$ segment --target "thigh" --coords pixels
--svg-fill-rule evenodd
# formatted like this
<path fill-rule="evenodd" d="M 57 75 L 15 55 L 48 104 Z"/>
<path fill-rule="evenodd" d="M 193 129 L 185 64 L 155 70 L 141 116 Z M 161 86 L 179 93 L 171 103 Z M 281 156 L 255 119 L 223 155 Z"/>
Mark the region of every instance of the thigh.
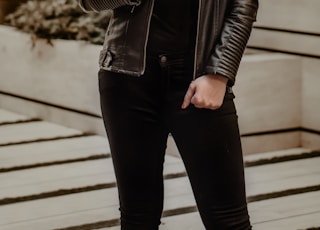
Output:
<path fill-rule="evenodd" d="M 128 206 L 137 204 L 141 205 L 141 201 L 145 201 L 149 202 L 155 196 L 160 196 L 162 191 L 162 173 L 164 153 L 166 146 L 167 134 L 162 123 L 161 112 L 159 109 L 159 99 L 156 90 L 156 82 L 149 78 L 128 76 L 121 74 L 113 73 L 101 70 L 99 73 L 99 82 L 101 105 L 103 117 L 110 145 L 112 157 L 116 174 L 120 198 L 121 202 Z"/>
<path fill-rule="evenodd" d="M 221 229 L 248 229 L 248 217 L 247 213 L 245 189 L 242 153 L 236 111 L 234 106 L 232 94 L 226 96 L 223 106 L 216 111 L 191 107 L 185 111 L 179 111 L 175 117 L 174 123 L 173 136 L 176 142 L 177 146 L 184 161 L 197 203 L 199 210 L 207 229 L 211 229 L 215 226 Z M 244 228 L 231 227 L 234 223 L 229 218 L 247 226 Z"/>
<path fill-rule="evenodd" d="M 237 117 L 233 101 L 232 99 L 227 99 L 219 110 L 211 111 L 213 110 L 191 108 L 187 111 L 182 111 L 180 116 L 176 118 L 173 135 L 181 155 L 185 163 L 191 180 L 196 190 L 204 190 L 200 193 L 209 195 L 200 199 L 210 199 L 214 202 L 221 203 L 238 199 L 239 194 L 241 194 L 239 198 L 243 198 L 243 165 L 242 152 L 238 127 Z M 223 197 L 228 197 L 225 201 Z"/>

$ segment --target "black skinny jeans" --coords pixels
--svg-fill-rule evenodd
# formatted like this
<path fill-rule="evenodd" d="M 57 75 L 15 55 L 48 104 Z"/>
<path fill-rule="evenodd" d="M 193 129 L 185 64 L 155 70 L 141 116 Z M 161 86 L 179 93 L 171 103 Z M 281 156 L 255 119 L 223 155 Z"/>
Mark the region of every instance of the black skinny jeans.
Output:
<path fill-rule="evenodd" d="M 206 229 L 211 230 L 246 230 L 251 229 L 247 208 L 245 190 L 242 154 L 236 112 L 233 101 L 234 95 L 230 93 L 226 93 L 223 105 L 217 110 L 199 109 L 191 105 L 185 110 L 180 109 L 185 94 L 192 79 L 192 64 L 179 55 L 168 55 L 148 59 L 146 74 L 140 77 L 136 77 L 99 70 L 99 82 L 102 112 L 110 145 L 119 192 L 122 230 L 155 230 L 159 227 L 163 206 L 163 166 L 168 134 L 171 133 L 176 143 L 186 168 L 201 217 Z"/>

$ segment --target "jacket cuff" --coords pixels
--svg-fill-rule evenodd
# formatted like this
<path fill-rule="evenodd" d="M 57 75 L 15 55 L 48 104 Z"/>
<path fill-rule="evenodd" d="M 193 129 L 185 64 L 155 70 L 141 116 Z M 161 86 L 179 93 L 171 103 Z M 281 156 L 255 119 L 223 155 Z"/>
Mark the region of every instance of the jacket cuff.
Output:
<path fill-rule="evenodd" d="M 220 75 L 228 79 L 227 85 L 230 87 L 232 87 L 235 83 L 235 76 L 232 72 L 226 71 L 228 70 L 223 68 L 219 69 L 218 67 L 209 66 L 206 66 L 205 69 L 205 73 L 207 74 L 211 74 Z"/>

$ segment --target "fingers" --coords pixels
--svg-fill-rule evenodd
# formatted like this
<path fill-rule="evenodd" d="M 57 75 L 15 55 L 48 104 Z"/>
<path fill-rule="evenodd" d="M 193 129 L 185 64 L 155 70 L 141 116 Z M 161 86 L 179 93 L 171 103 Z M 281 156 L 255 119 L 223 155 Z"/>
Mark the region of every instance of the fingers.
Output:
<path fill-rule="evenodd" d="M 185 95 L 184 100 L 181 106 L 182 109 L 184 109 L 188 107 L 189 106 L 194 95 L 196 90 L 196 88 L 195 84 L 191 83 Z"/>
<path fill-rule="evenodd" d="M 185 95 L 183 102 L 181 106 L 182 109 L 186 109 L 191 103 L 197 108 L 203 108 L 215 110 L 220 108 L 222 106 L 224 98 L 226 87 L 226 83 L 220 84 L 220 80 L 217 78 L 211 78 L 204 76 L 205 77 L 200 77 L 195 80 L 190 84 L 188 89 Z"/>
<path fill-rule="evenodd" d="M 215 110 L 219 109 L 222 105 L 222 102 L 215 101 L 213 102 L 207 102 L 200 100 L 199 101 L 196 97 L 193 101 L 192 99 L 191 102 L 195 107 L 200 109 L 203 108 L 214 110 Z"/>

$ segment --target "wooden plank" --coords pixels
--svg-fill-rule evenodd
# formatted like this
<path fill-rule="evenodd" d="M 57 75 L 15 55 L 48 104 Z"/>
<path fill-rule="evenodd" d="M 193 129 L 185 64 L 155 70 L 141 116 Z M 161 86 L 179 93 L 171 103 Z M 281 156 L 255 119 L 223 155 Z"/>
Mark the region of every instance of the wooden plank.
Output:
<path fill-rule="evenodd" d="M 26 116 L 22 115 L 12 112 L 2 109 L 0 109 L 0 124 L 2 123 L 15 122 L 29 120 L 30 118 Z"/>
<path fill-rule="evenodd" d="M 6 146 L 0 147 L 0 168 L 7 168 L 24 165 L 35 164 L 46 162 L 51 162 L 67 160 L 87 157 L 98 154 L 105 154 L 109 153 L 109 147 L 107 143 L 106 137 L 94 135 L 93 136 L 89 136 L 73 138 L 69 139 L 63 139 L 51 141 L 31 143 L 25 144 Z"/>
<path fill-rule="evenodd" d="M 32 141 L 40 139 L 66 137 L 74 135 L 78 135 L 82 134 L 82 132 L 74 129 L 68 128 L 58 125 L 42 121 L 40 122 L 36 122 L 24 123 L 12 125 L 5 125 L 0 128 L 0 145 L 3 144 L 14 143 L 19 142 Z"/>

